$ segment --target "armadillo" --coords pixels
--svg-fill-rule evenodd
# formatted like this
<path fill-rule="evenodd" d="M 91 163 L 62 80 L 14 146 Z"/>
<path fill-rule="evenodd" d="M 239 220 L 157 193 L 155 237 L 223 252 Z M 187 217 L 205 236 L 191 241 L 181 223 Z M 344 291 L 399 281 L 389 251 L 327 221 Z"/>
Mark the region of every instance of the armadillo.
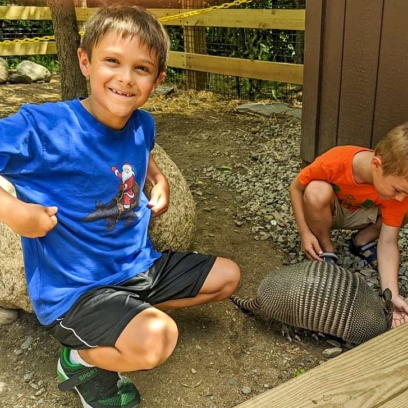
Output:
<path fill-rule="evenodd" d="M 353 273 L 346 269 L 335 264 L 315 261 L 306 261 L 301 263 L 285 266 L 268 274 L 260 284 L 255 299 L 244 300 L 235 295 L 230 298 L 239 308 L 252 312 L 261 311 L 271 318 L 287 325 L 312 331 L 329 334 L 355 344 L 360 344 L 386 331 L 391 328 L 393 311 L 391 299 L 391 292 L 388 288 L 380 296 L 373 291 L 361 275 Z"/>

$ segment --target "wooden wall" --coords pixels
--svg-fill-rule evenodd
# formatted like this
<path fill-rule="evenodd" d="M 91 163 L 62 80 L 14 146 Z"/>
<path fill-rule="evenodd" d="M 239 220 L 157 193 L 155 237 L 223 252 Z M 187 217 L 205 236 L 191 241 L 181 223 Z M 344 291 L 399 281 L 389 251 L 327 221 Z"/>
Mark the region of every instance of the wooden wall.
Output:
<path fill-rule="evenodd" d="M 407 26 L 408 0 L 307 0 L 306 15 L 303 101 L 301 158 L 306 162 L 312 162 L 316 156 L 337 145 L 351 144 L 372 147 L 392 128 L 408 120 L 408 33 Z"/>

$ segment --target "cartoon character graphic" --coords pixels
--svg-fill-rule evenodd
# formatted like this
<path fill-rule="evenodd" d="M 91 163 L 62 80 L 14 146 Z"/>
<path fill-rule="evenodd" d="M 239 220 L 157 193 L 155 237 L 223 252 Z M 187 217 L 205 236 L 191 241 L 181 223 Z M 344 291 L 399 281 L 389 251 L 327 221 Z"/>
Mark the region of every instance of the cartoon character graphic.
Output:
<path fill-rule="evenodd" d="M 120 189 L 119 191 L 119 195 L 123 201 L 123 205 L 125 209 L 129 209 L 131 205 L 132 199 L 134 199 L 135 195 L 133 191 L 134 178 L 135 174 L 132 169 L 132 167 L 129 163 L 125 163 L 122 167 L 123 173 L 119 172 L 116 166 L 112 166 L 111 168 L 115 175 L 121 179 Z"/>
<path fill-rule="evenodd" d="M 111 167 L 112 172 L 120 179 L 119 191 L 112 200 L 105 204 L 101 201 L 97 201 L 95 205 L 96 210 L 91 213 L 81 220 L 85 222 L 93 222 L 104 218 L 108 224 L 105 230 L 110 231 L 115 230 L 116 224 L 119 220 L 125 220 L 125 225 L 130 225 L 139 216 L 134 210 L 138 205 L 140 188 L 135 179 L 135 174 L 132 165 L 124 162 L 121 173 L 115 165 Z"/>

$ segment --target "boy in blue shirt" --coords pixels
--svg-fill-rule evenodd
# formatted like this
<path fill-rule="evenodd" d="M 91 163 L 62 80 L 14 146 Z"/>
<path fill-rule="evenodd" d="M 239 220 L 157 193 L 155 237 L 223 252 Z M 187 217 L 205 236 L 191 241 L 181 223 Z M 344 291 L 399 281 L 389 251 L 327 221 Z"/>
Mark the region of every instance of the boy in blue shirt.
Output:
<path fill-rule="evenodd" d="M 0 121 L 0 173 L 16 187 L 17 199 L 0 189 L 0 220 L 21 235 L 29 296 L 38 319 L 63 346 L 58 363 L 58 374 L 62 381 L 60 390 L 76 390 L 84 407 L 98 408 L 119 407 L 131 408 L 139 405 L 140 397 L 135 386 L 118 372 L 150 369 L 166 361 L 175 348 L 178 336 L 176 323 L 163 311 L 226 299 L 235 292 L 240 278 L 239 266 L 227 259 L 194 253 L 155 252 L 148 235 L 149 216 L 158 216 L 167 210 L 169 199 L 169 184 L 150 155 L 155 143 L 155 125 L 151 115 L 140 109 L 165 76 L 165 67 L 169 46 L 169 39 L 161 24 L 143 8 L 127 6 L 110 6 L 101 9 L 89 19 L 78 55 L 81 71 L 90 81 L 91 94 L 88 98 L 40 105 L 24 105 L 17 114 Z M 145 181 L 153 185 L 149 201 L 143 193 Z"/>

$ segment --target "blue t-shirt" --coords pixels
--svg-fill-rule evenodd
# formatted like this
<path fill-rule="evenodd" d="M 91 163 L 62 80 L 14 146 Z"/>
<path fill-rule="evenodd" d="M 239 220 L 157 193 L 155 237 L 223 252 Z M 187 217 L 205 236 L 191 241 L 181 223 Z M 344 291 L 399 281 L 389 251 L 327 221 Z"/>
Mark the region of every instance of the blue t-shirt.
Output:
<path fill-rule="evenodd" d="M 147 205 L 148 200 L 143 192 L 150 152 L 154 146 L 155 128 L 153 119 L 149 113 L 137 109 L 121 131 L 113 130 L 95 120 L 77 100 L 36 105 L 24 105 L 18 113 L 0 121 L 0 174 L 15 186 L 18 198 L 24 202 L 58 207 L 58 225 L 43 238 L 22 238 L 23 251 L 28 291 L 35 313 L 42 324 L 47 325 L 67 312 L 78 298 L 85 292 L 102 285 L 119 284 L 138 274 L 147 270 L 161 255 L 153 249 L 148 233 L 151 212 Z"/>

